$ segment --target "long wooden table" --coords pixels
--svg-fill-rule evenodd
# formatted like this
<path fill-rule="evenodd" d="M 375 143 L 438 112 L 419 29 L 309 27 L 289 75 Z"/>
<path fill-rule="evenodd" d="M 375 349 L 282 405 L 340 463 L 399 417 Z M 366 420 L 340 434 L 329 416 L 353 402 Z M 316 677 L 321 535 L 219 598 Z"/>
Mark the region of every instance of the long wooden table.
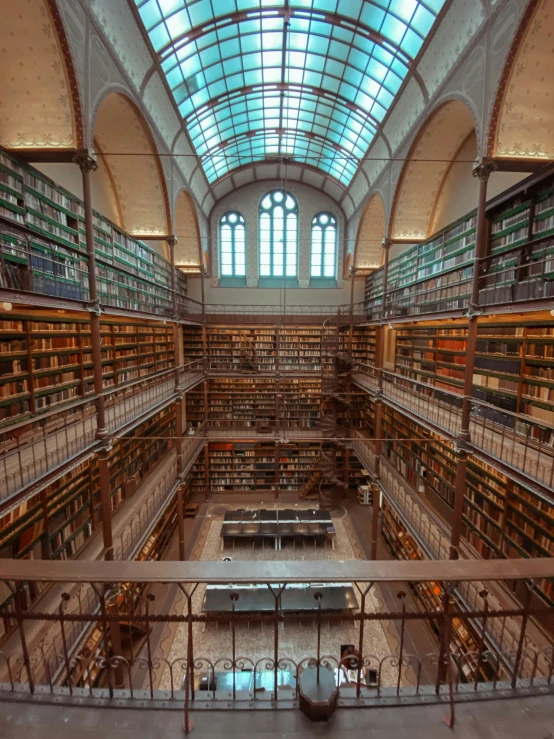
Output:
<path fill-rule="evenodd" d="M 351 583 L 311 583 L 309 584 L 288 584 L 279 597 L 277 605 L 279 611 L 283 613 L 303 613 L 317 611 L 320 603 L 315 597 L 316 593 L 322 593 L 321 604 L 321 611 L 353 611 L 359 606 Z M 279 591 L 279 585 L 273 585 L 271 591 L 264 583 L 250 586 L 216 585 L 207 585 L 202 611 L 209 613 L 220 614 L 235 612 L 240 613 L 255 613 L 274 612 L 276 607 L 275 596 Z M 232 595 L 238 596 L 234 601 Z"/>
<path fill-rule="evenodd" d="M 335 531 L 330 512 L 326 510 L 265 509 L 253 510 L 238 509 L 240 510 L 226 512 L 221 530 L 222 548 L 227 540 L 232 540 L 236 538 L 261 539 L 274 539 L 275 549 L 280 550 L 283 538 L 311 538 L 322 541 L 331 540 L 334 546 Z"/>

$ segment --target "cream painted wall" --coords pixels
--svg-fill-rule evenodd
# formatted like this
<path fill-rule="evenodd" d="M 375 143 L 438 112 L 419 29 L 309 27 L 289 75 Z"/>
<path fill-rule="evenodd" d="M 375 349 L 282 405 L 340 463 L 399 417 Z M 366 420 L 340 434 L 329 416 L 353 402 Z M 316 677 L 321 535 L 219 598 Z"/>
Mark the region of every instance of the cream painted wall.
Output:
<path fill-rule="evenodd" d="M 209 278 L 205 278 L 205 299 L 207 304 L 238 305 L 281 305 L 286 301 L 286 305 L 300 305 L 304 306 L 315 305 L 336 306 L 350 304 L 351 280 L 344 280 L 341 288 L 334 289 L 316 288 L 287 288 L 286 292 L 278 289 L 250 288 L 231 287 L 227 288 L 214 287 Z M 191 298 L 201 301 L 201 277 L 188 276 L 188 293 Z M 354 292 L 354 303 L 363 301 L 365 278 L 355 279 Z"/>
<path fill-rule="evenodd" d="M 462 146 L 443 183 L 436 207 L 431 230 L 432 234 L 440 230 L 477 207 L 479 182 L 472 174 L 476 153 L 476 143 L 475 134 L 472 134 Z M 491 175 L 487 188 L 487 199 L 491 199 L 529 175 L 522 173 L 496 172 Z"/>

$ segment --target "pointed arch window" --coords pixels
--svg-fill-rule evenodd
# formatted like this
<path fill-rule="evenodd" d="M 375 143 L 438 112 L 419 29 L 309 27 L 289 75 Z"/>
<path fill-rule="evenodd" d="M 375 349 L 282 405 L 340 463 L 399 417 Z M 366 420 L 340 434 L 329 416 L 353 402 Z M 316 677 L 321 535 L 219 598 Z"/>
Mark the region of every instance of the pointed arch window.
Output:
<path fill-rule="evenodd" d="M 237 212 L 233 211 L 224 214 L 220 220 L 219 229 L 220 251 L 220 273 L 222 277 L 246 277 L 246 253 L 245 222 L 243 216 Z"/>
<path fill-rule="evenodd" d="M 311 256 L 311 263 L 310 274 L 312 278 L 336 278 L 337 266 L 337 249 L 338 233 L 336 217 L 332 214 L 327 212 L 323 212 L 316 215 L 312 221 Z"/>
<path fill-rule="evenodd" d="M 276 190 L 269 193 L 262 198 L 259 211 L 260 247 L 259 253 L 260 261 L 260 277 L 278 277 L 297 278 L 298 246 L 298 205 L 296 199 L 288 192 L 281 190 Z"/>

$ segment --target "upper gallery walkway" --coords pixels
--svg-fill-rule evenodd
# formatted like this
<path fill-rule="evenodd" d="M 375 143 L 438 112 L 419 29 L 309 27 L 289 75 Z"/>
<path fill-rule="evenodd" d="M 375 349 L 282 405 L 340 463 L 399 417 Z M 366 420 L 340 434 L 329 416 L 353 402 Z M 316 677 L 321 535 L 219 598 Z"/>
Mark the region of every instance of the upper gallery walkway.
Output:
<path fill-rule="evenodd" d="M 97 417 L 95 401 L 92 397 L 60 410 L 56 410 L 9 427 L 0 435 L 0 504 L 39 483 L 47 475 L 60 474 L 86 455 L 93 452 L 96 446 Z M 173 401 L 176 393 L 176 369 L 171 369 L 104 392 L 107 434 L 111 436 L 129 429 Z M 201 382 L 205 375 L 203 360 L 196 360 L 178 368 L 178 380 L 181 391 L 185 392 Z"/>
<path fill-rule="evenodd" d="M 554 430 L 549 426 L 523 414 L 515 414 L 479 400 L 471 399 L 470 429 L 471 445 L 477 453 L 481 452 L 497 464 L 513 473 L 519 473 L 545 487 L 552 488 L 554 481 L 554 448 L 541 442 L 541 436 L 549 435 Z M 462 396 L 388 371 L 383 370 L 383 395 L 386 402 L 402 411 L 406 411 L 419 421 L 428 421 L 438 432 L 455 439 L 461 427 Z M 375 394 L 378 388 L 377 368 L 357 362 L 351 378 L 357 385 Z"/>

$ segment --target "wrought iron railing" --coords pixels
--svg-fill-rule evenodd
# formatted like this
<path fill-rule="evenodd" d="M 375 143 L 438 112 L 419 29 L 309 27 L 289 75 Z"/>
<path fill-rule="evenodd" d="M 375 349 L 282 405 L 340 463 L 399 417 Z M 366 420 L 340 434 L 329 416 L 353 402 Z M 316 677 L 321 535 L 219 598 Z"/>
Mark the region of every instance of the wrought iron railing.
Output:
<path fill-rule="evenodd" d="M 40 694 L 41 701 L 71 702 L 93 697 L 110 706 L 184 707 L 186 727 L 191 709 L 239 706 L 297 706 L 303 670 L 314 668 L 333 670 L 342 705 L 399 705 L 408 702 L 450 702 L 453 716 L 455 700 L 551 693 L 554 671 L 554 641 L 534 625 L 537 618 L 552 614 L 554 608 L 536 605 L 532 598 L 534 580 L 554 576 L 554 559 L 507 561 L 327 562 L 323 570 L 318 562 L 241 562 L 188 562 L 59 562 L 54 577 L 51 563 L 5 561 L 0 564 L 0 577 L 14 592 L 14 600 L 0 614 L 4 622 L 17 626 L 0 650 L 0 691 L 4 696 Z M 416 607 L 400 590 L 396 609 L 379 606 L 378 589 L 389 581 L 436 592 L 434 608 Z M 26 610 L 22 605 L 28 581 L 50 582 L 52 596 L 47 610 Z M 420 655 L 406 646 L 414 624 L 425 625 L 436 634 L 436 651 Z M 283 609 L 284 593 L 316 584 L 313 606 L 299 613 Z M 331 610 L 327 585 L 352 584 L 356 606 L 339 612 Z M 526 593 L 522 604 L 500 602 L 492 591 L 499 583 L 523 580 Z M 155 627 L 172 624 L 179 631 L 176 652 L 159 652 Z M 223 592 L 229 606 L 216 612 L 203 609 L 206 588 L 230 582 Z M 161 598 L 159 605 L 150 590 L 162 584 L 173 587 L 182 604 L 168 615 Z M 267 594 L 268 608 L 250 613 L 245 600 L 252 587 Z M 282 634 L 301 621 L 303 640 L 295 649 L 282 643 Z M 346 633 L 354 648 L 346 655 L 338 648 Z M 389 647 L 384 636 L 384 626 L 397 637 Z M 272 646 L 264 653 L 262 634 Z M 466 592 L 470 595 L 466 606 L 459 605 Z M 123 643 L 135 645 L 122 654 Z M 141 633 L 141 644 L 130 636 Z M 458 636 L 468 634 L 466 643 Z"/>
<path fill-rule="evenodd" d="M 94 446 L 97 427 L 96 410 L 94 396 L 69 404 L 9 426 L 0 432 L 0 501 L 11 497 L 72 460 Z M 175 393 L 175 372 L 179 372 L 179 384 L 184 391 L 203 378 L 205 363 L 203 359 L 197 359 L 176 369 L 172 368 L 148 377 L 132 381 L 122 386 L 116 386 L 105 391 L 106 423 L 109 434 L 114 434 L 119 430 L 172 398 Z"/>

